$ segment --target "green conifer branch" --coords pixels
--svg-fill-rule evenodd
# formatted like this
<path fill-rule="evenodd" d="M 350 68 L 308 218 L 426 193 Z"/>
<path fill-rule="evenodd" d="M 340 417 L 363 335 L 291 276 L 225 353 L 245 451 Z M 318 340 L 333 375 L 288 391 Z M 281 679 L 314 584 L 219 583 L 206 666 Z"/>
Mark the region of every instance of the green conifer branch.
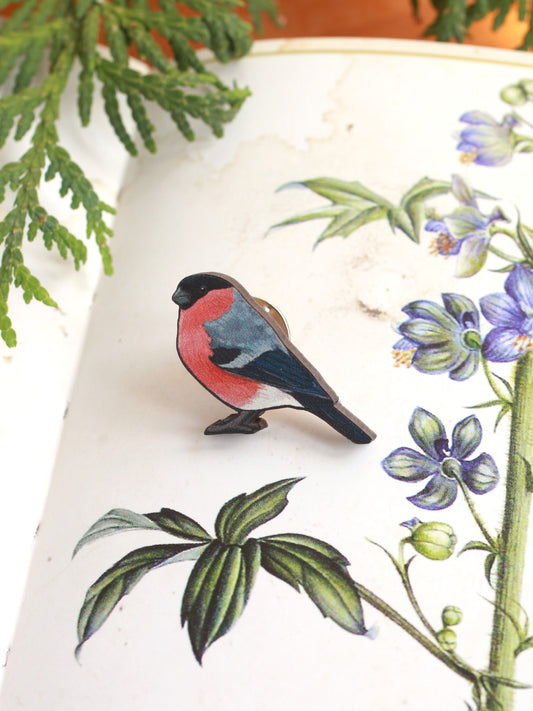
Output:
<path fill-rule="evenodd" d="M 153 101 L 169 114 L 187 140 L 194 140 L 194 121 L 204 122 L 216 136 L 222 136 L 224 124 L 231 121 L 248 95 L 248 90 L 224 85 L 199 59 L 191 43 L 203 43 L 222 62 L 244 55 L 251 46 L 251 26 L 235 14 L 242 0 L 184 0 L 194 16 L 184 16 L 175 0 L 159 0 L 159 10 L 151 9 L 146 0 L 25 0 L 0 27 L 0 85 L 9 82 L 9 93 L 0 98 L 0 149 L 10 135 L 17 141 L 32 130 L 29 148 L 16 160 L 0 167 L 0 203 L 8 197 L 13 201 L 0 223 L 0 335 L 9 346 L 16 346 L 16 335 L 8 315 L 8 299 L 11 287 L 21 288 L 25 302 L 35 299 L 53 307 L 57 303 L 23 261 L 24 243 L 40 237 L 46 249 L 57 249 L 62 258 L 71 258 L 77 270 L 86 259 L 87 247 L 40 204 L 39 190 L 43 182 L 58 178 L 60 196 L 69 197 L 72 210 L 82 206 L 86 216 L 86 237 L 96 239 L 106 273 L 113 273 L 108 239 L 113 235 L 105 217 L 114 210 L 100 200 L 81 168 L 61 145 L 57 127 L 60 100 L 72 69 L 78 65 L 78 112 L 82 126 L 89 125 L 95 91 L 100 89 L 110 124 L 129 154 L 136 155 L 138 150 L 123 112 L 130 112 L 140 138 L 148 151 L 156 152 L 155 129 L 149 119 L 146 104 Z M 259 26 L 262 11 L 275 18 L 275 0 L 247 0 L 253 21 Z M 156 70 L 146 75 L 130 66 L 129 54 L 131 47 Z M 112 57 L 107 60 L 96 46 L 102 29 Z M 174 57 L 168 59 L 157 40 L 168 40 Z M 40 80 L 46 58 L 49 74 Z M 0 0 L 0 10 L 11 3 Z"/>
<path fill-rule="evenodd" d="M 497 31 L 503 24 L 513 7 L 516 7 L 519 21 L 528 22 L 528 27 L 522 43 L 517 49 L 526 50 L 533 46 L 533 5 L 525 0 L 475 0 L 471 2 L 464 0 L 430 0 L 437 16 L 424 32 L 426 36 L 434 37 L 439 41 L 445 41 L 456 40 L 461 43 L 465 38 L 472 24 L 483 19 L 493 12 L 492 30 Z M 418 0 L 410 0 L 414 13 L 418 18 Z"/>

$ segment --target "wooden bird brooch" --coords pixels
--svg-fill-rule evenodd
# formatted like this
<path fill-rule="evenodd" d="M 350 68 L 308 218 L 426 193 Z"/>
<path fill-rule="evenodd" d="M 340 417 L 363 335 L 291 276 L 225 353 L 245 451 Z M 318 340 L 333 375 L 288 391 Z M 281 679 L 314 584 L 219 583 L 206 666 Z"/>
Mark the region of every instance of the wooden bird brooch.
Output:
<path fill-rule="evenodd" d="M 375 433 L 339 403 L 339 398 L 316 370 L 290 341 L 274 318 L 235 280 L 225 275 L 216 273 L 202 273 L 185 277 L 178 286 L 171 299 L 179 306 L 177 349 L 180 358 L 189 372 L 212 394 L 237 412 L 210 425 L 205 431 L 207 435 L 234 433 L 252 434 L 268 426 L 261 416 L 266 410 L 288 407 L 307 410 L 323 420 L 354 443 L 369 443 L 376 437 Z"/>

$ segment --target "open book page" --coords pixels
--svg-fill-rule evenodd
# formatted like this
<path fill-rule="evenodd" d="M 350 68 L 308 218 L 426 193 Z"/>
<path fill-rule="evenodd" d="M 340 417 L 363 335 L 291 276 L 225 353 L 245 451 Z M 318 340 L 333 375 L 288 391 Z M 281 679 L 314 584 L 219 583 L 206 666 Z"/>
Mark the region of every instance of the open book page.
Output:
<path fill-rule="evenodd" d="M 175 709 L 177 704 L 197 709 L 318 709 L 443 710 L 494 704 L 502 686 L 521 711 L 531 707 L 532 691 L 514 687 L 533 678 L 525 616 L 533 588 L 531 568 L 525 568 L 520 605 L 516 582 L 498 580 L 499 541 L 507 465 L 528 499 L 528 378 L 533 280 L 528 263 L 532 158 L 526 151 L 532 113 L 526 100 L 514 108 L 500 99 L 499 91 L 531 75 L 533 60 L 521 54 L 393 41 L 302 41 L 258 43 L 252 56 L 222 70 L 254 93 L 220 142 L 200 129 L 195 144 L 184 144 L 166 117 L 156 114 L 160 152 L 129 164 L 120 198 L 114 245 L 115 276 L 99 285 L 63 433 L 3 689 L 2 708 L 43 709 Z M 293 409 L 266 411 L 267 429 L 252 435 L 204 436 L 203 429 L 231 412 L 190 376 L 175 352 L 177 306 L 170 300 L 178 282 L 187 275 L 213 271 L 228 275 L 284 313 L 293 342 L 341 398 L 341 403 L 377 433 L 375 442 L 356 446 L 311 413 Z M 489 660 L 495 606 L 493 585 L 508 585 L 512 603 L 500 622 L 518 655 L 516 668 L 502 672 L 494 650 Z M 225 502 L 283 480 L 252 506 L 240 499 L 214 522 Z M 96 521 L 113 509 L 90 533 L 72 561 L 72 549 Z M 522 542 L 528 530 L 512 531 Z"/>
<path fill-rule="evenodd" d="M 0 615 L 0 653 L 3 659 L 11 637 L 27 571 L 34 533 L 38 525 L 49 483 L 68 400 L 84 337 L 96 284 L 101 271 L 101 260 L 95 243 L 87 242 L 88 254 L 87 263 L 76 273 L 71 262 L 65 262 L 55 249 L 49 252 L 38 239 L 23 246 L 26 263 L 60 306 L 57 311 L 35 302 L 28 306 L 24 303 L 22 289 L 10 289 L 9 315 L 17 332 L 18 347 L 10 349 L 0 340 L 0 391 L 3 397 L 0 412 L 0 427 L 2 434 L 2 467 L 1 494 L 5 510 L 0 522 L 1 539 L 10 542 L 3 550 L 5 569 L 3 588 L 3 603 Z M 115 204 L 129 156 L 118 142 L 105 115 L 102 102 L 95 101 L 90 129 L 82 129 L 77 118 L 77 84 L 74 79 L 67 87 L 62 100 L 60 126 L 62 144 L 84 171 L 103 201 L 111 205 Z M 42 200 L 48 211 L 74 234 L 82 238 L 86 231 L 85 217 L 82 210 L 71 211 L 69 198 L 59 198 L 60 182 L 58 178 L 42 185 Z M 29 133 L 22 141 L 9 140 L 0 153 L 2 165 L 15 160 L 30 146 Z M 0 208 L 4 214 L 12 207 L 8 196 Z M 109 225 L 114 221 L 110 214 Z"/>

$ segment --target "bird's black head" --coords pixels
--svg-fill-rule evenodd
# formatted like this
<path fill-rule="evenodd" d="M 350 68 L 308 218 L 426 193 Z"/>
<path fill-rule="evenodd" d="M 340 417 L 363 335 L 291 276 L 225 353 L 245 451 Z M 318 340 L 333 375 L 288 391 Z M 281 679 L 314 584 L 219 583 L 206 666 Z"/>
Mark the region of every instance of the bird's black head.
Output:
<path fill-rule="evenodd" d="M 233 286 L 231 282 L 221 274 L 211 273 L 202 273 L 189 276 L 181 280 L 174 293 L 171 299 L 182 309 L 186 309 L 192 306 L 201 298 L 212 290 L 229 288 Z"/>

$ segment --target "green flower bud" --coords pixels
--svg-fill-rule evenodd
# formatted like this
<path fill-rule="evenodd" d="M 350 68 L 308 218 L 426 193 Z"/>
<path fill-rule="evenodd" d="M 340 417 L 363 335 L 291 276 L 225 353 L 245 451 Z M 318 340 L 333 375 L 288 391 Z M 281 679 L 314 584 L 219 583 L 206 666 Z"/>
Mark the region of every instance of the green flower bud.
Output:
<path fill-rule="evenodd" d="M 445 607 L 442 612 L 441 616 L 443 625 L 446 627 L 457 625 L 462 621 L 463 614 L 461 609 L 455 606 L 449 606 Z"/>
<path fill-rule="evenodd" d="M 413 527 L 411 535 L 407 540 L 415 549 L 418 553 L 431 560 L 444 560 L 448 558 L 453 554 L 457 539 L 453 530 L 448 524 L 440 522 L 425 522 Z"/>
<path fill-rule="evenodd" d="M 527 94 L 521 83 L 506 86 L 500 93 L 500 98 L 507 103 L 513 106 L 520 106 L 526 103 L 528 99 Z"/>
<path fill-rule="evenodd" d="M 452 628 L 445 627 L 437 633 L 437 640 L 442 649 L 448 652 L 453 652 L 457 645 L 457 637 L 455 632 Z"/>

